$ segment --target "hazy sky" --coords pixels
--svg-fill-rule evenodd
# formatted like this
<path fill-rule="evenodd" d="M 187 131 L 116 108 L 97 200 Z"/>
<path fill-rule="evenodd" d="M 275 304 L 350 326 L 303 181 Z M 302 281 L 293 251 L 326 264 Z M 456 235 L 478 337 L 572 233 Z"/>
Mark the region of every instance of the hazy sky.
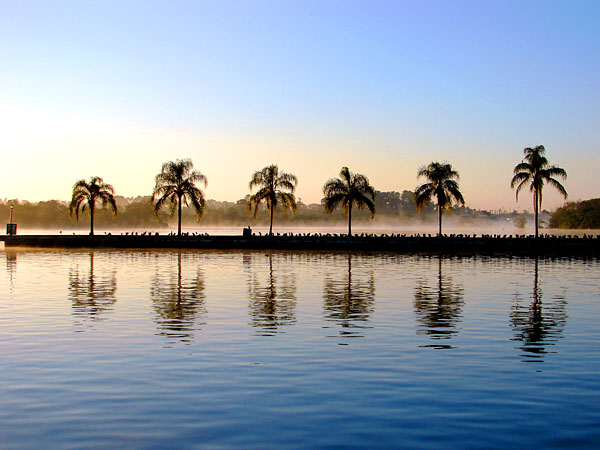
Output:
<path fill-rule="evenodd" d="M 344 166 L 366 175 L 377 190 L 415 189 L 417 168 L 434 160 L 448 160 L 461 175 L 460 185 L 468 205 L 477 208 L 531 208 L 531 196 L 525 191 L 517 204 L 509 184 L 514 166 L 521 160 L 523 147 L 544 144 L 550 161 L 566 169 L 569 175 L 564 184 L 573 200 L 600 197 L 600 1 L 307 1 L 28 1 L 0 0 L 0 141 L 1 155 L 0 197 L 32 200 L 69 199 L 73 182 L 96 174 L 114 186 L 117 194 L 128 196 L 149 195 L 163 161 L 191 157 L 197 169 L 208 177 L 207 198 L 235 201 L 247 194 L 251 173 L 273 163 L 299 177 L 298 196 L 305 202 L 319 202 L 323 184 Z M 552 209 L 563 202 L 550 187 L 544 191 L 544 209 Z"/>

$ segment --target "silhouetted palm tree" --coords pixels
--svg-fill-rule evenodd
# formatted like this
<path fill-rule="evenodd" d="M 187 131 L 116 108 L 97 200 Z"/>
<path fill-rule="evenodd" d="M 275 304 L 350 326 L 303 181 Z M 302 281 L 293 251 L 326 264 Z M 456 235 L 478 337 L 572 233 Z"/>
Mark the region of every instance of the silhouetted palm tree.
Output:
<path fill-rule="evenodd" d="M 249 184 L 250 191 L 255 187 L 261 188 L 257 192 L 250 197 L 248 201 L 248 210 L 251 211 L 254 205 L 254 216 L 256 217 L 257 211 L 261 202 L 265 199 L 267 207 L 270 212 L 270 223 L 269 234 L 272 235 L 273 218 L 275 208 L 280 201 L 285 210 L 289 208 L 294 213 L 297 208 L 294 193 L 297 183 L 297 179 L 295 175 L 286 173 L 279 173 L 278 165 L 270 165 L 254 173 Z"/>
<path fill-rule="evenodd" d="M 328 180 L 323 187 L 324 198 L 323 205 L 326 213 L 329 214 L 340 204 L 344 207 L 344 211 L 348 216 L 348 236 L 351 236 L 352 207 L 355 205 L 359 208 L 367 207 L 373 219 L 375 212 L 375 206 L 374 202 L 375 196 L 375 190 L 369 183 L 368 178 L 361 174 L 355 174 L 349 171 L 348 167 L 342 167 L 340 174 L 340 178 L 333 178 Z"/>
<path fill-rule="evenodd" d="M 452 168 L 451 164 L 435 162 L 431 162 L 429 165 L 420 167 L 416 176 L 425 178 L 429 181 L 416 188 L 415 195 L 416 206 L 419 211 L 431 201 L 434 196 L 437 200 L 438 212 L 438 234 L 442 236 L 442 219 L 443 211 L 451 208 L 453 200 L 458 204 L 464 205 L 464 200 L 458 185 L 459 174 Z"/>
<path fill-rule="evenodd" d="M 173 215 L 177 207 L 178 214 L 178 235 L 181 235 L 182 209 L 182 205 L 188 206 L 188 201 L 193 206 L 196 212 L 198 222 L 202 215 L 205 204 L 205 199 L 203 191 L 195 185 L 201 182 L 206 188 L 207 182 L 207 178 L 198 171 L 193 169 L 193 162 L 189 159 L 183 160 L 170 161 L 163 164 L 161 173 L 155 177 L 155 186 L 153 190 L 152 199 L 155 214 L 157 215 L 162 206 L 169 201 L 171 205 L 171 215 Z"/>
<path fill-rule="evenodd" d="M 102 178 L 95 176 L 91 178 L 89 183 L 83 179 L 76 182 L 73 187 L 72 198 L 69 208 L 70 215 L 75 214 L 77 221 L 79 218 L 79 209 L 83 213 L 87 207 L 90 211 L 90 235 L 94 235 L 94 214 L 96 203 L 101 202 L 103 207 L 109 206 L 115 216 L 117 213 L 117 207 L 114 195 L 114 189 L 110 184 L 104 183 Z"/>
<path fill-rule="evenodd" d="M 552 177 L 558 176 L 566 180 L 567 174 L 565 170 L 557 166 L 549 165 L 548 159 L 544 156 L 545 150 L 544 145 L 540 145 L 533 148 L 525 148 L 523 151 L 525 156 L 522 161 L 514 169 L 514 175 L 511 181 L 511 188 L 516 188 L 516 197 L 517 201 L 520 190 L 527 184 L 530 183 L 530 191 L 533 192 L 533 197 L 535 220 L 535 237 L 538 237 L 538 231 L 539 225 L 538 216 L 539 210 L 542 205 L 542 193 L 545 182 L 555 187 L 563 196 L 566 200 L 568 194 L 562 184 Z"/>

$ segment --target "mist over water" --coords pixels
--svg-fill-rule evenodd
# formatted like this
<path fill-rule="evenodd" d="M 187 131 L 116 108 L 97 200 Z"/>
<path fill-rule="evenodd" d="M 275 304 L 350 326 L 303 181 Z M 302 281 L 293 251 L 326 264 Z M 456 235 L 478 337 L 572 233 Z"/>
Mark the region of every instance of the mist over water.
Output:
<path fill-rule="evenodd" d="M 443 234 L 496 235 L 511 235 L 528 236 L 534 234 L 533 228 L 518 228 L 509 222 L 492 221 L 479 225 L 466 225 L 450 221 L 443 226 Z M 413 223 L 390 224 L 373 224 L 357 223 L 352 225 L 352 234 L 389 234 L 422 235 L 426 234 L 437 235 L 437 224 Z M 313 224 L 302 226 L 274 225 L 273 230 L 274 234 L 295 233 L 347 234 L 347 225 L 333 225 L 326 223 L 322 224 Z M 182 233 L 196 234 L 225 235 L 233 236 L 242 234 L 243 226 L 204 226 L 197 225 L 182 227 Z M 100 235 L 109 233 L 115 235 L 137 233 L 158 233 L 162 235 L 171 233 L 177 234 L 177 226 L 169 227 L 118 229 L 95 228 L 95 234 Z M 18 235 L 74 235 L 89 235 L 89 228 L 71 229 L 66 230 L 56 229 L 35 229 L 19 228 Z M 540 228 L 540 234 L 548 234 L 554 236 L 596 236 L 600 235 L 600 230 L 577 230 Z M 269 225 L 250 225 L 254 234 L 268 234 Z"/>

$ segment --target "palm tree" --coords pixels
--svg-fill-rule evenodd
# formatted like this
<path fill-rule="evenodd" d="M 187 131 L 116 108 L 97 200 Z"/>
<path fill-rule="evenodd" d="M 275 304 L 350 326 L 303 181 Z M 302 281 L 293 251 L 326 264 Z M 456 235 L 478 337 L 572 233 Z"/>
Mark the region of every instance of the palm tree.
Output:
<path fill-rule="evenodd" d="M 105 209 L 108 205 L 116 217 L 117 213 L 117 207 L 114 195 L 114 189 L 112 185 L 105 183 L 102 178 L 95 176 L 91 178 L 89 183 L 82 179 L 76 182 L 73 187 L 72 198 L 71 202 L 69 206 L 69 211 L 71 216 L 75 213 L 76 219 L 79 220 L 79 211 L 84 212 L 87 207 L 90 211 L 90 235 L 94 235 L 94 214 L 96 203 L 100 202 Z"/>
<path fill-rule="evenodd" d="M 254 216 L 255 218 L 260 204 L 264 199 L 270 214 L 270 223 L 269 234 L 272 235 L 272 231 L 274 211 L 280 201 L 285 211 L 289 209 L 294 213 L 297 208 L 294 193 L 297 183 L 297 179 L 295 175 L 286 173 L 279 173 L 278 165 L 270 165 L 254 173 L 249 184 L 250 191 L 255 187 L 261 188 L 257 192 L 250 197 L 248 201 L 248 210 L 251 211 L 254 205 Z"/>
<path fill-rule="evenodd" d="M 418 170 L 417 177 L 424 177 L 429 181 L 417 187 L 415 193 L 415 200 L 416 206 L 419 212 L 435 197 L 437 201 L 438 213 L 438 235 L 442 236 L 442 217 L 444 210 L 451 210 L 453 201 L 458 204 L 464 205 L 464 200 L 459 188 L 457 181 L 459 177 L 458 171 L 453 170 L 452 165 L 447 163 L 431 162 L 428 166 L 423 166 Z"/>
<path fill-rule="evenodd" d="M 533 192 L 533 197 L 535 220 L 535 237 L 538 237 L 538 230 L 539 226 L 538 217 L 538 211 L 542 205 L 542 193 L 545 182 L 555 187 L 566 200 L 568 194 L 562 184 L 552 177 L 558 176 L 566 180 L 567 174 L 565 170 L 556 166 L 550 165 L 544 154 L 546 150 L 542 144 L 533 148 L 526 148 L 523 150 L 524 156 L 523 160 L 514 169 L 514 175 L 511 181 L 511 188 L 516 188 L 516 199 L 518 200 L 519 193 L 526 184 L 530 183 L 530 191 Z"/>
<path fill-rule="evenodd" d="M 372 219 L 375 214 L 375 206 L 374 202 L 375 196 L 375 190 L 369 183 L 368 178 L 361 174 L 355 174 L 349 171 L 348 167 L 342 167 L 340 174 L 340 178 L 332 178 L 327 181 L 323 187 L 324 198 L 323 205 L 326 213 L 329 214 L 341 203 L 344 208 L 344 210 L 348 217 L 348 236 L 351 236 L 352 207 L 355 205 L 359 208 L 366 207 L 369 211 Z"/>
<path fill-rule="evenodd" d="M 196 186 L 197 182 L 207 186 L 207 178 L 197 170 L 193 170 L 193 162 L 189 159 L 171 161 L 163 163 L 161 173 L 155 176 L 155 185 L 152 195 L 152 203 L 156 216 L 165 203 L 170 202 L 171 212 L 172 216 L 177 208 L 178 214 L 178 235 L 181 236 L 182 210 L 182 205 L 188 206 L 190 202 L 196 212 L 198 222 L 202 215 L 205 204 L 205 199 L 203 191 Z"/>

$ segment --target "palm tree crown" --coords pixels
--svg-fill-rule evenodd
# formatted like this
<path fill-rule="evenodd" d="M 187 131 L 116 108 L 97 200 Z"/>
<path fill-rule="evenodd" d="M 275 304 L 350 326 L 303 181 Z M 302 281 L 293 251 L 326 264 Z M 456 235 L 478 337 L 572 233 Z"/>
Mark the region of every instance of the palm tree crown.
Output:
<path fill-rule="evenodd" d="M 72 199 L 69 207 L 69 211 L 71 216 L 75 213 L 76 219 L 79 220 L 79 211 L 84 212 L 87 207 L 90 211 L 90 235 L 94 235 L 94 211 L 97 202 L 100 202 L 104 208 L 109 206 L 115 216 L 117 213 L 117 207 L 114 195 L 114 189 L 112 185 L 105 183 L 101 177 L 91 177 L 89 184 L 84 178 L 78 181 L 73 185 Z"/>
<path fill-rule="evenodd" d="M 324 198 L 323 205 L 326 213 L 330 214 L 340 203 L 343 207 L 345 212 L 348 216 L 348 236 L 351 236 L 352 207 L 355 205 L 359 208 L 366 207 L 371 214 L 372 219 L 375 214 L 375 206 L 374 202 L 375 196 L 375 189 L 369 184 L 369 180 L 363 174 L 354 174 L 346 167 L 342 167 L 340 174 L 340 178 L 332 178 L 327 181 L 323 187 Z"/>
<path fill-rule="evenodd" d="M 533 191 L 533 198 L 535 218 L 535 236 L 538 237 L 538 230 L 539 226 L 538 217 L 538 213 L 542 205 L 542 193 L 545 182 L 556 188 L 562 196 L 566 199 L 568 195 L 563 185 L 553 177 L 558 177 L 566 179 L 567 175 L 565 170 L 556 166 L 550 165 L 547 159 L 544 155 L 545 149 L 543 145 L 539 145 L 534 148 L 526 148 L 523 150 L 524 156 L 523 160 L 514 169 L 514 175 L 511 181 L 511 188 L 516 188 L 516 200 L 522 188 L 529 184 L 531 193 Z"/>
<path fill-rule="evenodd" d="M 202 216 L 205 203 L 205 199 L 203 191 L 195 185 L 200 182 L 205 188 L 207 184 L 207 178 L 197 170 L 193 170 L 193 162 L 189 159 L 182 160 L 171 161 L 163 163 L 161 172 L 155 178 L 155 185 L 152 195 L 152 201 L 155 214 L 168 202 L 170 203 L 171 213 L 172 216 L 177 208 L 178 214 L 178 235 L 181 235 L 182 206 L 187 206 L 191 203 L 196 212 L 198 222 Z"/>
<path fill-rule="evenodd" d="M 297 179 L 295 175 L 282 172 L 280 173 L 277 165 L 270 165 L 254 173 L 249 184 L 250 191 L 257 186 L 260 189 L 248 199 L 248 210 L 251 211 L 254 206 L 254 218 L 256 216 L 260 203 L 264 200 L 270 213 L 270 223 L 269 234 L 272 234 L 274 210 L 280 201 L 285 211 L 289 209 L 295 212 L 297 208 L 294 193 L 297 183 Z"/>
<path fill-rule="evenodd" d="M 453 201 L 458 204 L 464 205 L 464 200 L 459 188 L 457 181 L 459 177 L 458 171 L 453 170 L 452 165 L 447 163 L 431 162 L 429 165 L 420 167 L 416 176 L 426 178 L 428 182 L 418 186 L 415 192 L 415 200 L 417 208 L 419 211 L 431 201 L 434 196 L 437 200 L 438 212 L 438 233 L 441 237 L 442 231 L 442 215 L 444 210 L 450 210 L 452 206 Z"/>

